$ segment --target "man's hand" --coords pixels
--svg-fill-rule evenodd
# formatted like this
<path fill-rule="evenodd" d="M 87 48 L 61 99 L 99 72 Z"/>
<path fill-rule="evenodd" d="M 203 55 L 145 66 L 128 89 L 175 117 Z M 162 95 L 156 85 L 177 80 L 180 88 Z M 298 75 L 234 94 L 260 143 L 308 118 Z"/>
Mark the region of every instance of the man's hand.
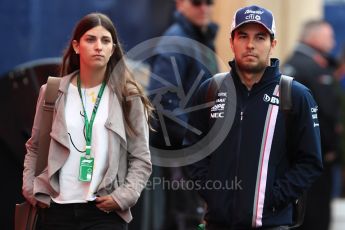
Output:
<path fill-rule="evenodd" d="M 336 159 L 337 156 L 335 152 L 333 151 L 329 151 L 328 153 L 327 151 L 324 157 L 325 162 L 329 163 L 333 163 Z"/>

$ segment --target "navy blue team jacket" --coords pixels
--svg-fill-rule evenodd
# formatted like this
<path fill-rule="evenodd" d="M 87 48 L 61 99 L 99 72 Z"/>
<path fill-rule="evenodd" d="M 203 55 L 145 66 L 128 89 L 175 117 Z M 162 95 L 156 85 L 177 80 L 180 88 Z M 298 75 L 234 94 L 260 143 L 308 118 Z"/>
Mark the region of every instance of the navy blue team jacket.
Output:
<path fill-rule="evenodd" d="M 200 185 L 197 189 L 207 204 L 207 212 L 204 219 L 209 223 L 233 229 L 245 229 L 284 225 L 290 225 L 292 221 L 292 202 L 302 194 L 322 172 L 322 165 L 319 126 L 317 115 L 318 108 L 309 90 L 300 83 L 293 81 L 292 90 L 292 108 L 289 114 L 279 109 L 279 84 L 280 76 L 278 59 L 271 59 L 271 66 L 267 67 L 261 80 L 253 86 L 250 91 L 242 84 L 236 71 L 234 61 L 230 62 L 231 70 L 229 77 L 233 78 L 237 98 L 236 111 L 233 124 L 225 139 L 215 151 L 202 160 L 187 167 L 191 178 Z M 227 116 L 226 107 L 230 106 L 221 98 L 226 90 L 223 85 L 215 95 L 216 105 L 190 114 L 189 124 L 207 134 L 216 120 L 223 119 Z M 200 87 L 194 98 L 194 105 L 200 105 L 209 100 L 207 96 L 212 79 L 208 79 Z M 206 135 L 198 135 L 192 132 L 188 132 L 183 144 L 192 145 L 203 139 Z"/>

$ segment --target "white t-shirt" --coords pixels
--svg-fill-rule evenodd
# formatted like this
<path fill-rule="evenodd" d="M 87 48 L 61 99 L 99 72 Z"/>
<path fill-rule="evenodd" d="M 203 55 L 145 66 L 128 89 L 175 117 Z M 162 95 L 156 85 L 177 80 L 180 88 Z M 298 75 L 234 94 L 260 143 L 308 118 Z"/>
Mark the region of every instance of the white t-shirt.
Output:
<path fill-rule="evenodd" d="M 70 138 L 69 142 L 70 146 L 70 153 L 67 160 L 61 169 L 59 177 L 60 189 L 60 195 L 52 199 L 57 203 L 81 203 L 96 199 L 95 198 L 94 193 L 95 193 L 108 167 L 108 157 L 107 153 L 108 149 L 108 134 L 104 124 L 108 116 L 109 106 L 109 88 L 106 86 L 94 120 L 92 132 L 91 154 L 94 158 L 94 168 L 91 182 L 85 182 L 79 181 L 79 173 L 80 157 L 85 155 L 85 135 L 83 109 L 77 87 L 70 83 L 68 90 L 65 111 L 67 130 Z M 91 88 L 81 89 L 84 104 L 89 121 L 90 121 L 94 105 L 101 85 Z"/>

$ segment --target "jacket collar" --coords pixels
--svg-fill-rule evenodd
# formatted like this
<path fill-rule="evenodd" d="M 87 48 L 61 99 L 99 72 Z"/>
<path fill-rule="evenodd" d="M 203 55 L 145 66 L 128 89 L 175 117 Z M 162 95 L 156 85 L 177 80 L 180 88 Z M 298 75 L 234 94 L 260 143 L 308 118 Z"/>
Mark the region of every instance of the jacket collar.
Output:
<path fill-rule="evenodd" d="M 62 77 L 60 82 L 59 91 L 63 93 L 66 93 L 68 89 L 69 84 L 71 81 L 73 76 L 75 76 L 78 72 L 79 74 L 79 70 L 77 70 L 67 75 Z"/>
<path fill-rule="evenodd" d="M 326 55 L 322 52 L 315 48 L 311 46 L 301 42 L 300 44 L 299 42 L 295 48 L 295 51 L 303 54 L 307 56 L 312 58 L 313 56 L 317 55 L 321 55 L 325 57 L 326 59 Z"/>
<path fill-rule="evenodd" d="M 282 75 L 281 74 L 279 70 L 279 59 L 275 58 L 271 58 L 271 65 L 266 67 L 265 71 L 262 77 L 258 83 L 254 84 L 253 88 L 258 86 L 265 85 L 265 84 L 270 82 L 275 79 L 278 81 L 278 76 Z M 230 60 L 229 64 L 231 68 L 231 74 L 233 77 L 235 82 L 243 85 L 240 79 L 236 69 L 236 64 L 235 60 L 231 61 Z"/>
<path fill-rule="evenodd" d="M 68 89 L 69 84 L 73 76 L 79 72 L 80 71 L 75 71 L 65 76 L 61 77 L 59 88 L 59 95 L 55 103 L 55 113 L 53 122 L 52 127 L 51 137 L 54 139 L 66 148 L 69 149 L 69 138 L 67 132 L 67 125 L 65 119 L 65 113 L 66 93 Z"/>
<path fill-rule="evenodd" d="M 316 48 L 309 45 L 301 42 L 300 44 L 299 42 L 295 48 L 295 52 L 306 56 L 314 60 L 316 63 L 324 68 L 329 67 L 327 66 L 335 67 L 337 66 L 337 62 L 334 58 L 327 54 L 321 51 Z"/>

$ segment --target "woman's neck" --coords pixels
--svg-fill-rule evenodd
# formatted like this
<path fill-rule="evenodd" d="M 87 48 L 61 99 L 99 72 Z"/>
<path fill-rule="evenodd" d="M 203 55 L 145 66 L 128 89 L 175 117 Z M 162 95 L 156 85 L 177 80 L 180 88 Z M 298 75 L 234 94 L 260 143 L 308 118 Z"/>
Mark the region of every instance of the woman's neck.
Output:
<path fill-rule="evenodd" d="M 84 88 L 91 88 L 101 84 L 104 80 L 105 76 L 105 70 L 107 69 L 88 71 L 86 71 L 82 69 L 81 68 L 79 74 L 81 82 L 81 87 Z"/>

